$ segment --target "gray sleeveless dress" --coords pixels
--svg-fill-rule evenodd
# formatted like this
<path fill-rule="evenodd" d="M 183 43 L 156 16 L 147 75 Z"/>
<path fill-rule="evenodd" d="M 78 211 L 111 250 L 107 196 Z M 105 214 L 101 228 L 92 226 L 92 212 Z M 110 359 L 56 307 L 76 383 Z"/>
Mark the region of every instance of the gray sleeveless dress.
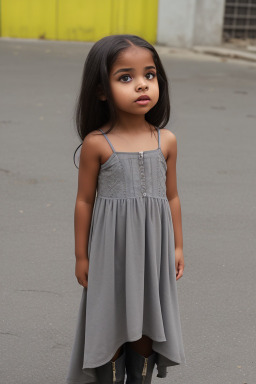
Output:
<path fill-rule="evenodd" d="M 167 165 L 160 147 L 160 130 L 158 129 L 158 149 L 138 152 L 116 152 L 106 134 L 100 129 L 114 152 L 101 167 L 98 178 L 97 193 L 94 205 L 89 236 L 88 249 L 89 266 L 88 287 L 83 289 L 76 330 L 67 377 L 67 383 L 72 384 L 97 383 L 95 367 L 105 364 L 112 358 L 119 347 L 126 342 L 138 340 L 144 333 L 153 340 L 152 349 L 157 352 L 157 377 L 167 377 L 167 366 L 176 365 L 185 362 L 176 283 L 174 235 L 171 212 L 166 193 L 166 175 Z"/>

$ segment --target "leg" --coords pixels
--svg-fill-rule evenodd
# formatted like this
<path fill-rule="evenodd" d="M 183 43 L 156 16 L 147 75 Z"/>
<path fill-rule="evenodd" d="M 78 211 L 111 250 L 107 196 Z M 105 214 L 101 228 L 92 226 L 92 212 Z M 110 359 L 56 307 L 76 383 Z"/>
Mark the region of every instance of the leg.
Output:
<path fill-rule="evenodd" d="M 140 384 L 142 383 L 147 384 L 151 383 L 153 371 L 156 361 L 156 352 L 152 350 L 152 340 L 144 334 L 142 338 L 134 342 L 126 342 L 126 363 L 127 379 L 126 384 Z"/>
<path fill-rule="evenodd" d="M 118 349 L 110 361 L 101 366 L 97 367 L 96 368 L 97 384 L 108 384 L 113 383 L 120 384 L 124 384 L 125 370 L 125 350 L 124 345 L 123 345 L 118 348 Z"/>
<path fill-rule="evenodd" d="M 123 345 L 119 347 L 115 354 L 112 358 L 111 360 L 114 361 L 120 356 L 122 351 L 123 351 Z"/>
<path fill-rule="evenodd" d="M 129 343 L 132 348 L 138 353 L 144 356 L 145 357 L 147 357 L 151 355 L 153 351 L 152 348 L 152 341 L 148 336 L 144 335 L 142 335 L 142 338 L 133 342 L 131 342 Z"/>

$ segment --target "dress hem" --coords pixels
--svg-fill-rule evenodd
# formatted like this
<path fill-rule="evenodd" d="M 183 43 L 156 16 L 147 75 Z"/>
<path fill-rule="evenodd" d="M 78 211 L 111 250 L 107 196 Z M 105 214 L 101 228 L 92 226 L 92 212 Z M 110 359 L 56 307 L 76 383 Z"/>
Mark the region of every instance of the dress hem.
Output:
<path fill-rule="evenodd" d="M 92 363 L 92 364 L 85 361 L 84 360 L 82 369 L 91 369 L 96 368 L 108 362 L 112 358 L 119 347 L 128 342 L 132 342 L 138 340 L 143 336 L 141 335 L 145 335 L 149 337 L 150 337 L 153 342 L 165 342 L 167 341 L 165 337 L 165 340 L 155 340 L 145 333 L 140 333 L 139 335 L 128 339 L 129 340 L 119 341 L 116 343 L 117 347 L 115 348 L 113 353 L 110 354 L 111 357 L 109 357 L 101 362 L 96 364 L 96 365 Z M 179 365 L 183 363 L 184 361 L 181 359 L 176 359 L 178 358 L 173 359 L 168 357 L 157 351 L 152 347 L 153 350 L 157 353 L 163 356 L 167 359 L 170 360 L 171 364 L 165 366 Z M 85 366 L 86 364 L 90 364 L 90 366 Z"/>

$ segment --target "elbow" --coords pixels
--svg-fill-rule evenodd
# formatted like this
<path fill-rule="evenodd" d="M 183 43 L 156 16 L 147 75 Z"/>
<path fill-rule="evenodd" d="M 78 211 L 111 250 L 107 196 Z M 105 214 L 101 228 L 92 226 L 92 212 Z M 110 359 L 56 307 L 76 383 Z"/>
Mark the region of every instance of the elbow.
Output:
<path fill-rule="evenodd" d="M 169 195 L 167 193 L 167 198 L 169 202 L 171 202 L 175 200 L 179 199 L 178 193 L 176 192 L 175 194 Z"/>

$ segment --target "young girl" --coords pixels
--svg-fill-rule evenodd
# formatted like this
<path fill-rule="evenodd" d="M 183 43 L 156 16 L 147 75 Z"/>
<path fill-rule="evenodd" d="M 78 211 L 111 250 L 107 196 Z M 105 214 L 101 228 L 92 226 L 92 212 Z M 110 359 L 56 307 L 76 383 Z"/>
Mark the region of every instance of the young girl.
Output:
<path fill-rule="evenodd" d="M 127 374 L 127 384 L 150 383 L 155 364 L 158 371 L 157 377 L 166 377 L 167 367 L 185 362 L 178 303 L 176 281 L 183 275 L 184 263 L 180 200 L 177 193 L 176 172 L 177 144 L 175 135 L 163 127 L 168 123 L 170 110 L 167 78 L 159 57 L 153 46 L 138 36 L 130 35 L 114 35 L 105 37 L 93 45 L 86 59 L 76 116 L 77 128 L 81 139 L 77 196 L 75 208 L 75 251 L 76 261 L 75 274 L 79 284 L 84 287 L 78 316 L 77 329 L 72 351 L 67 380 L 68 384 L 105 383 L 123 383 Z"/>

